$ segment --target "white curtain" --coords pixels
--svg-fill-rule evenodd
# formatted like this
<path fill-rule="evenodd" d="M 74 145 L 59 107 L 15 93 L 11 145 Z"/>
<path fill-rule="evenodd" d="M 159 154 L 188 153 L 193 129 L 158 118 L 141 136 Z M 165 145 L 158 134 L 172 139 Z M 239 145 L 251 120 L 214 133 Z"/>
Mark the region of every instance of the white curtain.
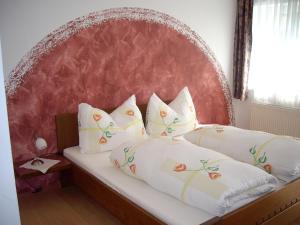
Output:
<path fill-rule="evenodd" d="M 252 52 L 250 64 L 249 89 L 252 89 L 254 94 L 254 101 L 262 103 L 270 104 L 293 107 L 300 107 L 300 0 L 254 0 L 253 17 L 253 24 L 252 29 L 253 35 Z"/>

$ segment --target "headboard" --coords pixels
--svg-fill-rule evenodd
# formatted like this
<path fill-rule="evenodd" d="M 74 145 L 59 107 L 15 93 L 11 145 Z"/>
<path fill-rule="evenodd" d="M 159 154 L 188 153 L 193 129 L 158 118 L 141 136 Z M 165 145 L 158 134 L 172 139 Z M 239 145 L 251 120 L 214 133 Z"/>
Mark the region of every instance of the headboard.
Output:
<path fill-rule="evenodd" d="M 28 52 L 10 74 L 6 85 L 10 131 L 14 161 L 24 160 L 35 156 L 36 152 L 34 141 L 36 137 L 42 137 L 46 139 L 48 147 L 45 153 L 52 153 L 57 152 L 55 121 L 55 116 L 63 113 L 76 112 L 79 102 L 86 102 L 98 108 L 115 108 L 131 95 L 135 93 L 139 105 L 146 104 L 154 91 L 164 100 L 172 100 L 184 86 L 188 86 L 196 108 L 198 120 L 202 123 L 210 123 L 229 124 L 234 122 L 230 93 L 228 85 L 220 66 L 210 49 L 200 37 L 187 26 L 171 16 L 153 10 L 137 8 L 116 8 L 93 13 L 73 20 L 49 34 Z"/>

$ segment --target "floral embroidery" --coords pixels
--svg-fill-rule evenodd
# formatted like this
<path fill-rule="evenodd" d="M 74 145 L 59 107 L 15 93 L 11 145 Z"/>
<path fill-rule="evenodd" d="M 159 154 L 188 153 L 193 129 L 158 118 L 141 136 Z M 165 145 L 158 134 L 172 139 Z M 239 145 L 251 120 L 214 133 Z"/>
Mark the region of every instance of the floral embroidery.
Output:
<path fill-rule="evenodd" d="M 120 165 L 118 161 L 116 160 L 114 160 L 114 165 L 118 168 L 120 168 Z"/>
<path fill-rule="evenodd" d="M 167 134 L 164 130 L 161 134 L 161 136 L 167 136 Z"/>
<path fill-rule="evenodd" d="M 173 170 L 176 172 L 192 171 L 197 172 L 203 171 L 207 173 L 209 178 L 212 180 L 214 180 L 221 177 L 222 176 L 220 172 L 218 172 L 219 170 L 219 165 L 212 166 L 211 164 L 215 163 L 213 161 L 205 160 L 200 160 L 201 166 L 199 169 L 187 169 L 187 168 L 186 164 L 181 163 L 177 164 L 176 165 Z"/>
<path fill-rule="evenodd" d="M 210 179 L 215 180 L 213 179 L 218 179 L 216 178 L 221 177 L 221 174 L 216 172 L 211 172 L 207 175 L 209 175 Z"/>
<path fill-rule="evenodd" d="M 264 168 L 266 172 L 271 173 L 272 171 L 272 166 L 270 164 L 266 164 L 265 166 L 264 164 Z"/>
<path fill-rule="evenodd" d="M 262 156 L 260 153 L 261 152 L 256 149 L 256 145 L 255 145 L 249 149 L 249 151 L 252 156 L 254 161 L 254 165 L 263 168 L 266 172 L 271 173 L 272 171 L 272 166 L 270 164 L 265 164 L 267 161 L 268 159 L 266 155 L 266 152 L 263 152 Z M 264 163 L 265 165 L 263 165 Z"/>
<path fill-rule="evenodd" d="M 128 116 L 134 116 L 134 111 L 132 110 L 127 110 L 126 113 Z"/>
<path fill-rule="evenodd" d="M 174 169 L 174 171 L 179 172 L 187 170 L 186 169 L 186 165 L 184 164 L 177 164 Z"/>
<path fill-rule="evenodd" d="M 93 118 L 96 122 L 100 120 L 101 120 L 102 117 L 101 114 L 95 113 L 93 114 Z"/>
<path fill-rule="evenodd" d="M 135 174 L 136 168 L 136 166 L 137 165 L 133 164 L 129 166 L 130 169 L 133 174 Z"/>
<path fill-rule="evenodd" d="M 163 122 L 163 124 L 165 127 L 165 129 L 161 132 L 161 136 L 168 136 L 168 134 L 170 134 L 175 131 L 177 131 L 174 129 L 174 125 L 179 122 L 179 120 L 176 116 L 174 119 L 171 123 L 167 124 L 164 119 L 165 119 L 165 117 L 169 114 L 165 111 L 163 110 L 160 110 L 160 116 Z"/>
<path fill-rule="evenodd" d="M 122 164 L 120 166 L 120 163 L 116 160 L 114 160 L 114 164 L 117 168 L 121 168 L 128 167 L 132 174 L 136 174 L 136 164 L 134 163 L 134 159 L 135 151 L 131 151 L 133 150 L 129 148 L 131 147 L 125 147 L 123 150 L 125 157 L 125 158 Z"/>
<path fill-rule="evenodd" d="M 129 109 L 124 112 L 125 114 L 126 115 L 130 117 L 134 117 L 130 119 L 132 120 L 131 121 L 127 127 L 127 128 L 131 126 L 136 126 L 141 127 L 140 133 L 138 130 L 137 133 L 138 137 L 139 135 L 144 136 L 145 134 L 145 130 L 144 126 L 143 121 L 139 116 L 138 113 L 134 113 L 136 112 L 132 109 Z"/>
<path fill-rule="evenodd" d="M 167 112 L 162 110 L 160 112 L 160 116 L 163 118 L 167 116 Z"/>
<path fill-rule="evenodd" d="M 113 121 L 112 123 L 111 121 L 108 126 L 104 127 L 102 127 L 97 123 L 102 119 L 102 115 L 101 114 L 96 112 L 97 113 L 93 113 L 93 118 L 96 123 L 97 127 L 101 132 L 102 130 L 102 135 L 99 137 L 98 142 L 100 144 L 106 144 L 108 141 L 108 139 L 112 138 L 112 137 L 114 134 L 110 132 L 110 130 L 114 125 Z"/>
<path fill-rule="evenodd" d="M 102 136 L 99 140 L 100 145 L 101 144 L 103 144 L 107 143 L 107 139 L 106 138 Z"/>

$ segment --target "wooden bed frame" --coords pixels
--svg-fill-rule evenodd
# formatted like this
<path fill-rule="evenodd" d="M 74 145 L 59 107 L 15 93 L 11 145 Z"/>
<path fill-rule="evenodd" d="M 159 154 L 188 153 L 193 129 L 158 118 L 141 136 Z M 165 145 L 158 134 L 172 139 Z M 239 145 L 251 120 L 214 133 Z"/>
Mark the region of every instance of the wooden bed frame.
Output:
<path fill-rule="evenodd" d="M 285 185 L 278 190 L 265 195 L 258 199 L 222 217 L 216 217 L 211 220 L 204 223 L 206 225 L 212 224 L 217 225 L 278 225 L 286 225 L 300 216 L 300 179 L 297 180 Z M 74 164 L 72 168 L 70 176 L 73 183 L 93 198 L 114 215 L 124 224 L 133 225 L 149 225 L 147 224 L 159 225 L 166 224 L 139 206 L 117 192 L 83 169 Z M 55 117 L 56 122 L 58 150 L 62 153 L 63 149 L 68 147 L 77 146 L 79 142 L 78 133 L 77 113 L 65 113 Z M 144 116 L 145 115 L 146 105 L 139 106 Z"/>

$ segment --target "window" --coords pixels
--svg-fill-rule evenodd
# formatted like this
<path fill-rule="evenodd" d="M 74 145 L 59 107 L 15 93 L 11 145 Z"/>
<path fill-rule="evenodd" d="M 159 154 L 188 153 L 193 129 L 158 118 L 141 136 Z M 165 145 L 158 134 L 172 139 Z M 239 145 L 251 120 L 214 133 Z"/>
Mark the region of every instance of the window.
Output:
<path fill-rule="evenodd" d="M 300 0 L 254 0 L 253 17 L 253 23 L 252 27 L 253 39 L 250 65 L 249 88 L 253 90 L 254 96 L 254 101 L 263 103 L 288 106 L 293 107 L 300 107 Z"/>

